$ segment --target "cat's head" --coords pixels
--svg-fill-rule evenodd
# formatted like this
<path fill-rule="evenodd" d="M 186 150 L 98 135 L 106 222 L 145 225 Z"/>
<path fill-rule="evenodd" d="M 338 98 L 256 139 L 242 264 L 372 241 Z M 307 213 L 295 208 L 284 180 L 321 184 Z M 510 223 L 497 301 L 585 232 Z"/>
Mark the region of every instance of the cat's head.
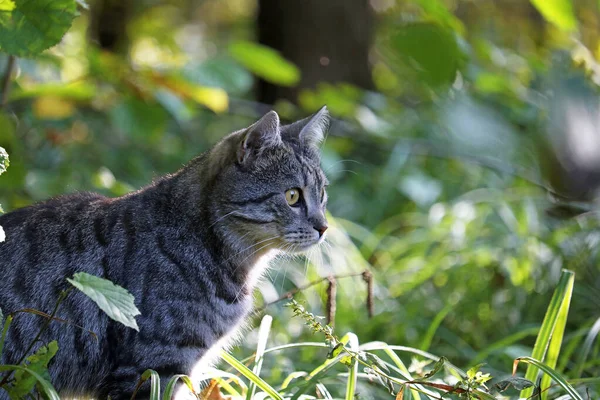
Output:
<path fill-rule="evenodd" d="M 210 154 L 211 164 L 218 169 L 214 173 L 215 179 L 212 186 L 216 219 L 242 244 L 254 246 L 255 250 L 277 248 L 288 252 L 302 251 L 322 241 L 328 227 L 325 212 L 327 200 L 326 187 L 328 182 L 320 165 L 320 144 L 329 125 L 328 110 L 324 107 L 312 116 L 288 125 L 281 125 L 277 112 L 271 111 L 249 127 L 231 134 L 215 147 Z"/>

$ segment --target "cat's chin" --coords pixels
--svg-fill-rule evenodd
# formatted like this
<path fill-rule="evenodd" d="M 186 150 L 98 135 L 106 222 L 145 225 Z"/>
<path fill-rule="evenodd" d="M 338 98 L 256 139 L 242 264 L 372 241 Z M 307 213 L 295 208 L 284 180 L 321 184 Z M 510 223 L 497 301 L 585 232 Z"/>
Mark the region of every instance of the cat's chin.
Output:
<path fill-rule="evenodd" d="M 315 241 L 304 243 L 293 243 L 288 245 L 281 249 L 285 252 L 295 254 L 299 253 L 303 253 L 317 246 L 321 243 L 323 242 L 323 238 L 321 238 Z"/>

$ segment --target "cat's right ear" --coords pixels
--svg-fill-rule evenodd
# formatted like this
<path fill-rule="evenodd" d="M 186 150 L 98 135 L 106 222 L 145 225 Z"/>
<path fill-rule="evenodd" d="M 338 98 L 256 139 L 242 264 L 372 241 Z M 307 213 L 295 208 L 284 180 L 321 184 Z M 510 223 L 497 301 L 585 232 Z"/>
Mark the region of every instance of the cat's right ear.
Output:
<path fill-rule="evenodd" d="M 270 111 L 256 122 L 246 129 L 242 135 L 242 139 L 237 150 L 237 161 L 242 164 L 246 162 L 251 156 L 260 154 L 263 149 L 280 145 L 282 142 L 280 130 L 280 120 L 278 114 L 274 111 Z"/>

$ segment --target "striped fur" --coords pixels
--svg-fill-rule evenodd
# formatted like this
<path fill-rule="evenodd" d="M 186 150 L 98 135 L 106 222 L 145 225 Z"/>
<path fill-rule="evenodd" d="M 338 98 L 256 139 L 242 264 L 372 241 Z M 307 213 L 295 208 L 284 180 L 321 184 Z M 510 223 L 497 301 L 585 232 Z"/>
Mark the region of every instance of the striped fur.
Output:
<path fill-rule="evenodd" d="M 233 335 L 232 328 L 241 325 L 251 308 L 251 294 L 261 259 L 274 251 L 302 251 L 323 239 L 316 229 L 325 225 L 323 188 L 327 181 L 320 167 L 317 145 L 303 139 L 323 137 L 323 132 L 305 133 L 326 127 L 326 115 L 281 127 L 277 113 L 271 112 L 249 128 L 228 135 L 212 149 L 192 161 L 178 172 L 164 177 L 138 191 L 119 198 L 109 198 L 90 193 L 80 193 L 56 198 L 0 216 L 0 224 L 6 232 L 6 241 L 0 244 L 0 307 L 5 314 L 26 308 L 50 312 L 61 291 L 68 287 L 66 280 L 79 270 L 108 279 L 124 287 L 134 295 L 141 314 L 137 319 L 140 331 L 135 331 L 112 321 L 81 293 L 72 291 L 59 309 L 58 316 L 96 333 L 97 341 L 87 332 L 70 324 L 52 323 L 41 339 L 41 344 L 57 339 L 60 349 L 49 368 L 53 382 L 63 395 L 91 395 L 97 398 L 128 399 L 142 371 L 152 367 L 164 378 L 177 373 L 190 373 L 196 364 L 203 365 L 203 355 L 217 351 L 215 344 Z M 44 321 L 42 317 L 18 313 L 8 335 L 1 363 L 16 363 Z M 285 190 L 301 187 L 303 199 L 299 207 L 290 207 L 285 200 Z"/>

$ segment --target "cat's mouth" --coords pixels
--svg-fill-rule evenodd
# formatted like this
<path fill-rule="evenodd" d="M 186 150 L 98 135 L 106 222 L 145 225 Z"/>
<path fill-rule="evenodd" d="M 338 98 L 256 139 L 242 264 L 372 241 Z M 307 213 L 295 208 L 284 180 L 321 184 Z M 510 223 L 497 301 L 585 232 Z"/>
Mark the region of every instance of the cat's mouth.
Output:
<path fill-rule="evenodd" d="M 288 234 L 283 237 L 283 243 L 282 250 L 286 252 L 293 253 L 304 252 L 317 245 L 318 245 L 324 241 L 325 235 L 294 234 Z"/>

